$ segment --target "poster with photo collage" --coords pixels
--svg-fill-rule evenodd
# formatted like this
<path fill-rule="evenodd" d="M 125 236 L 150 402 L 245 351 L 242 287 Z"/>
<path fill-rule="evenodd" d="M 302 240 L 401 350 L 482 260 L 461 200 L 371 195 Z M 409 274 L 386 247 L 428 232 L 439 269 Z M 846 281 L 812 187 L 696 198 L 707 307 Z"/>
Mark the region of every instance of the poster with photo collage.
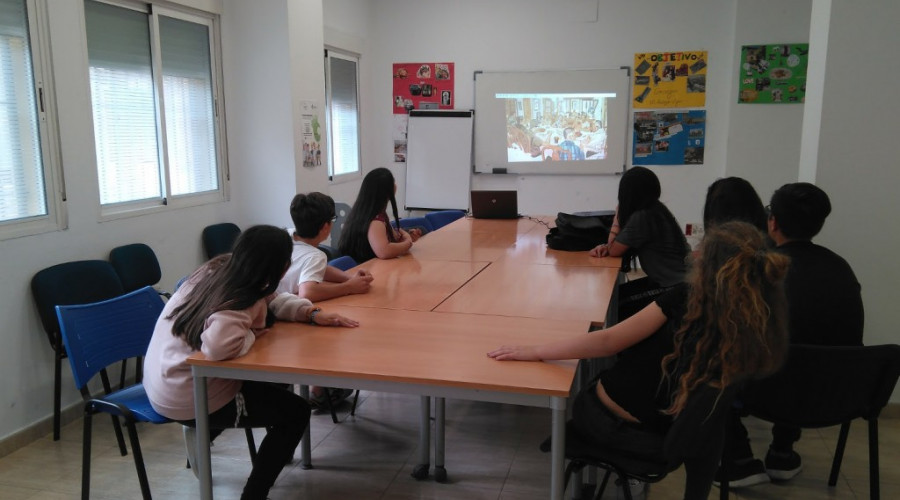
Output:
<path fill-rule="evenodd" d="M 663 111 L 648 111 L 634 112 L 633 165 L 670 165 L 703 164 L 704 155 L 706 120 L 706 110 L 675 111 L 665 110 Z"/>
<path fill-rule="evenodd" d="M 764 104 L 803 103 L 805 98 L 809 44 L 801 44 L 754 45 L 742 47 L 739 81 L 740 85 L 738 103 Z"/>
<path fill-rule="evenodd" d="M 454 87 L 455 73 L 454 62 L 427 62 L 425 63 L 394 63 L 392 72 L 393 86 L 392 102 L 393 116 L 392 133 L 394 145 L 394 162 L 406 162 L 407 140 L 406 134 L 409 111 L 413 109 L 424 109 L 445 110 L 454 109 L 455 105 Z"/>

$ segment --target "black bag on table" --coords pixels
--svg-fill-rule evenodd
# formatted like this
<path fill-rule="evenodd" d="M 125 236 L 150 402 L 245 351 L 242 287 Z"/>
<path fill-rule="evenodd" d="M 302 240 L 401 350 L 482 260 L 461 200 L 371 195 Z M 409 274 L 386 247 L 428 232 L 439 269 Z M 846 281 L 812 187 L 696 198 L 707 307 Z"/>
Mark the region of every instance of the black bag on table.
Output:
<path fill-rule="evenodd" d="M 585 251 L 607 242 L 610 229 L 614 219 L 615 211 L 605 211 L 601 212 L 591 212 L 571 214 L 559 212 L 556 221 L 556 228 L 551 228 L 546 237 L 547 246 L 552 249 L 568 251 Z"/>

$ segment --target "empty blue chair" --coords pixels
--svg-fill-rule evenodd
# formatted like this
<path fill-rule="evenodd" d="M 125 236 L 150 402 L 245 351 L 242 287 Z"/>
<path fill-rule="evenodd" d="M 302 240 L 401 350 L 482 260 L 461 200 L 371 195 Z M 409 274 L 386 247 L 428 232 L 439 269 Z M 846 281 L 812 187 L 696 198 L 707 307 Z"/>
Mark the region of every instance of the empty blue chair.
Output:
<path fill-rule="evenodd" d="M 461 210 L 441 210 L 443 211 L 438 211 L 426 213 L 425 217 L 430 223 L 433 229 L 436 230 L 461 218 L 465 215 L 465 212 Z"/>
<path fill-rule="evenodd" d="M 92 417 L 95 413 L 106 413 L 124 420 L 127 429 L 143 497 L 147 500 L 151 498 L 141 450 L 135 426 L 136 421 L 159 424 L 171 421 L 156 412 L 151 406 L 141 382 L 103 396 L 92 397 L 87 387 L 88 382 L 103 368 L 128 358 L 143 356 L 146 352 L 158 318 L 164 307 L 162 299 L 154 289 L 148 286 L 133 292 L 100 302 L 78 305 L 57 305 L 56 309 L 61 334 L 68 354 L 76 385 L 85 400 L 84 411 L 82 489 L 82 498 L 86 500 L 90 495 L 90 468 Z"/>
<path fill-rule="evenodd" d="M 352 257 L 348 256 L 342 256 L 328 262 L 328 264 L 343 271 L 350 269 L 358 265 L 358 264 Z"/>

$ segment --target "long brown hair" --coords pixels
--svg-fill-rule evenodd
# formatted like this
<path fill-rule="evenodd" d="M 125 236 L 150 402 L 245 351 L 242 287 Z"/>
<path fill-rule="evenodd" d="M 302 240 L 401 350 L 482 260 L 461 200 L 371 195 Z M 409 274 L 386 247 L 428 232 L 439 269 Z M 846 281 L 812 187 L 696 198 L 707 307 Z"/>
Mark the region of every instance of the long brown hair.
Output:
<path fill-rule="evenodd" d="M 184 302 L 174 309 L 168 318 L 174 318 L 172 334 L 183 339 L 195 350 L 200 350 L 201 338 L 207 318 L 215 312 L 226 310 L 242 310 L 248 308 L 261 299 L 275 292 L 281 278 L 289 266 L 293 246 L 289 235 L 285 230 L 273 226 L 259 225 L 247 229 L 237 239 L 233 253 L 216 257 L 195 272 L 191 277 L 191 281 L 198 280 Z"/>
<path fill-rule="evenodd" d="M 688 279 L 689 288 L 686 312 L 674 337 L 675 350 L 661 360 L 663 372 L 675 385 L 671 406 L 664 412 L 676 416 L 683 408 L 691 391 L 703 384 L 723 390 L 732 384 L 751 377 L 771 374 L 782 365 L 787 349 L 786 302 L 782 285 L 789 263 L 789 258 L 769 248 L 763 234 L 749 223 L 735 221 L 718 225 L 706 234 Z"/>

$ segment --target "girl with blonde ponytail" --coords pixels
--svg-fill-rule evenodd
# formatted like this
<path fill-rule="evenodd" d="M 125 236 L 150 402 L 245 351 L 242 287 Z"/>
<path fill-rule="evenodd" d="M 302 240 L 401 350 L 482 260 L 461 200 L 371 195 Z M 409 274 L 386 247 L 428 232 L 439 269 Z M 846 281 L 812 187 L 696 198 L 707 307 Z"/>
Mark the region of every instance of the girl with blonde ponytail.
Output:
<path fill-rule="evenodd" d="M 647 454 L 661 453 L 661 439 L 684 406 L 691 392 L 701 386 L 710 386 L 723 391 L 730 385 L 748 378 L 765 376 L 777 370 L 783 361 L 788 344 L 782 283 L 789 260 L 768 247 L 765 236 L 752 225 L 742 222 L 726 222 L 710 230 L 700 245 L 685 283 L 680 284 L 628 319 L 607 329 L 588 333 L 583 336 L 538 346 L 503 346 L 487 354 L 497 360 L 539 360 L 589 358 L 619 355 L 616 365 L 604 372 L 578 395 L 573 406 L 574 425 L 580 433 L 599 446 Z"/>

